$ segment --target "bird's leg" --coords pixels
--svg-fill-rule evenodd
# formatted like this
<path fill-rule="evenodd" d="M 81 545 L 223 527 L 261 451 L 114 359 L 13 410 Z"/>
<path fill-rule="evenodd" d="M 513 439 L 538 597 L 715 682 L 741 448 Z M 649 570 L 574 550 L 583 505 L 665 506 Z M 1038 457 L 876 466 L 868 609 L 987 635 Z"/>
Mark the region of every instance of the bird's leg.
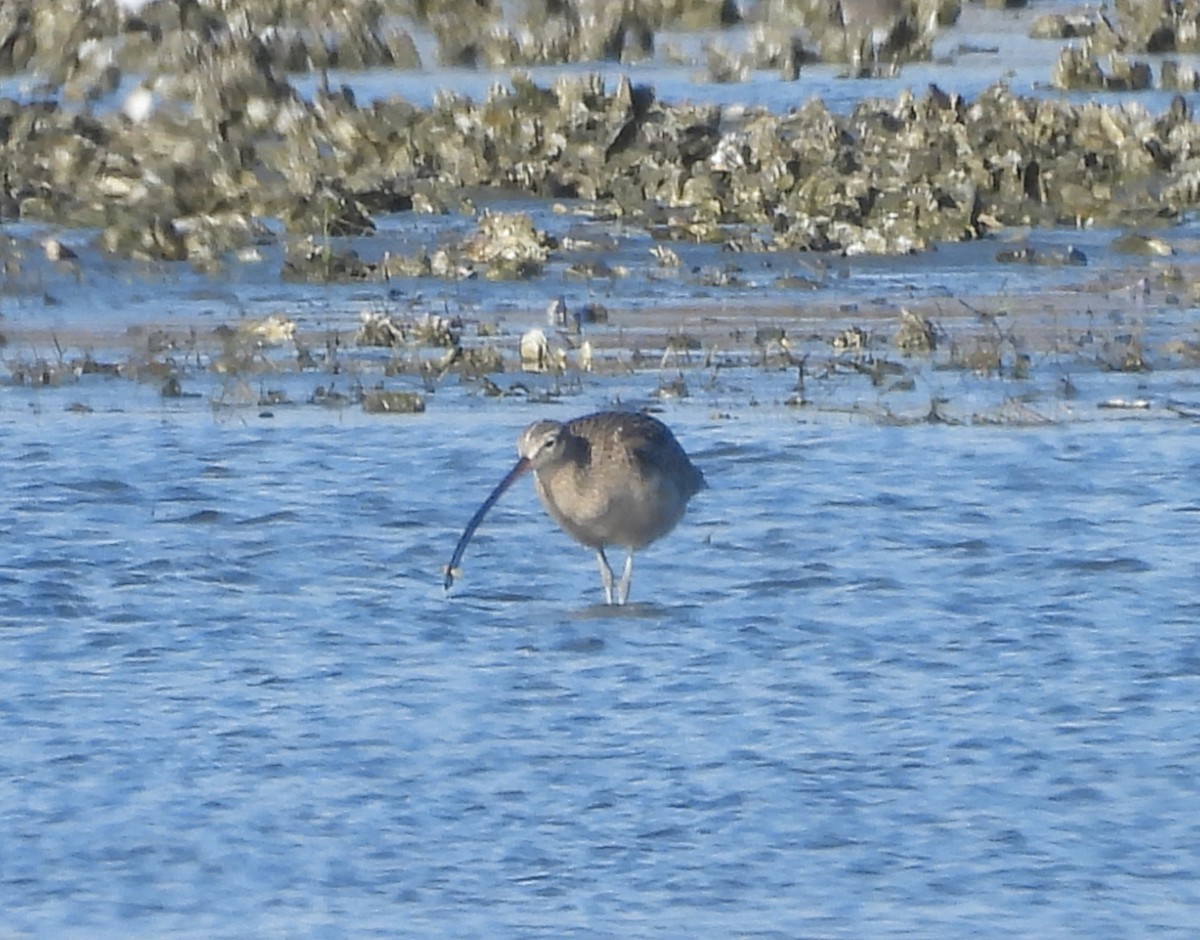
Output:
<path fill-rule="evenodd" d="M 613 596 L 613 573 L 602 547 L 596 548 L 596 555 L 600 570 L 600 573 L 606 599 L 606 604 L 611 605 L 614 603 Z"/>
<path fill-rule="evenodd" d="M 629 551 L 623 569 L 622 575 L 618 585 L 618 604 L 622 605 L 626 604 L 630 588 L 633 563 L 633 552 Z"/>

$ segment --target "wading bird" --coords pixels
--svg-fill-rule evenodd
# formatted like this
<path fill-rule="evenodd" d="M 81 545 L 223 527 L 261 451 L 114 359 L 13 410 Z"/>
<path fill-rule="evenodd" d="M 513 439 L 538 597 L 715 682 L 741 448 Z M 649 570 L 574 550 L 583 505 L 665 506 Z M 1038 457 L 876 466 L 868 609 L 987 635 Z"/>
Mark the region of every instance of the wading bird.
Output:
<path fill-rule="evenodd" d="M 607 604 L 625 604 L 628 598 L 634 552 L 669 533 L 680 520 L 690 499 L 707 485 L 701 471 L 694 466 L 668 427 L 649 415 L 610 411 L 583 416 L 564 423 L 540 419 L 525 429 L 518 441 L 519 460 L 470 519 L 445 570 L 445 587 L 449 589 L 457 573 L 457 567 L 473 533 L 502 494 L 527 470 L 533 473 L 536 491 L 547 512 L 573 539 L 596 552 Z M 628 553 L 620 580 L 616 581 L 604 551 L 607 546 L 625 547 Z"/>

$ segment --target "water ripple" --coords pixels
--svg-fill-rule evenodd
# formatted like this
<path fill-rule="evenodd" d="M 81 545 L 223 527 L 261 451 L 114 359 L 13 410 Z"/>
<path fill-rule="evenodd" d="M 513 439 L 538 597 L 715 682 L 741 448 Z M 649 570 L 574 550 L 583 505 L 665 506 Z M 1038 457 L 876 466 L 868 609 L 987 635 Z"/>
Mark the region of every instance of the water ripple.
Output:
<path fill-rule="evenodd" d="M 0 730 L 5 731 L 0 812 L 8 827 L 0 903 L 16 936 L 394 935 L 397 922 L 418 935 L 630 936 L 1097 935 L 1189 935 L 1200 898 L 1199 776 L 1200 646 L 1192 553 L 1193 474 L 1176 471 L 1193 444 L 1186 429 L 1088 431 L 1064 442 L 1059 428 L 1005 433 L 931 427 L 808 429 L 802 458 L 773 438 L 718 444 L 724 429 L 682 409 L 672 419 L 701 450 L 714 485 L 671 538 L 639 554 L 629 608 L 602 607 L 593 560 L 549 524 L 526 487 L 497 509 L 448 597 L 439 570 L 477 496 L 444 485 L 468 472 L 484 491 L 507 467 L 520 414 L 498 433 L 505 447 L 481 460 L 473 443 L 399 424 L 318 421 L 302 435 L 155 417 L 155 455 L 120 466 L 148 428 L 134 419 L 72 427 L 72 450 L 57 446 L 50 427 L 12 424 L 0 471 L 15 481 L 37 461 L 38 483 L 22 482 L 0 513 L 10 550 L 0 564 Z"/>

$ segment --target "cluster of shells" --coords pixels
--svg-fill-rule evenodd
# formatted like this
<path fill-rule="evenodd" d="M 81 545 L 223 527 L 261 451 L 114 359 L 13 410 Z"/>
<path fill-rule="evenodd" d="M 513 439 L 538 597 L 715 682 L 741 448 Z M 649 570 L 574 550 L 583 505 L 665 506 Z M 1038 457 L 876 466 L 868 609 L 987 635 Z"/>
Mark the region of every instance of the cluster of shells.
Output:
<path fill-rule="evenodd" d="M 661 240 L 706 241 L 747 248 L 873 253 L 911 253 L 937 242 L 975 238 L 1002 226 L 1068 223 L 1139 224 L 1176 215 L 1200 199 L 1197 129 L 1182 98 L 1161 116 L 1130 106 L 1023 99 L 998 85 L 972 101 L 938 91 L 860 103 L 849 115 L 836 115 L 815 99 L 788 115 L 661 103 L 650 90 L 622 82 L 610 90 L 597 78 L 562 79 L 547 89 L 521 79 L 477 102 L 445 95 L 423 110 L 396 98 L 360 107 L 349 94 L 319 94 L 309 103 L 283 83 L 253 94 L 234 78 L 211 93 L 245 93 L 246 109 L 222 116 L 162 106 L 136 124 L 121 114 L 79 114 L 52 102 L 0 101 L 0 159 L 7 167 L 0 207 L 3 216 L 100 229 L 103 248 L 122 256 L 206 263 L 275 238 L 265 221 L 280 220 L 296 246 L 288 261 L 305 276 L 368 278 L 393 273 L 461 273 L 452 261 L 421 258 L 379 263 L 332 263 L 324 242 L 333 236 L 370 234 L 376 212 L 446 211 L 464 204 L 464 192 L 482 187 L 589 202 L 600 217 L 637 219 Z M 467 260 L 510 276 L 534 276 L 554 246 L 525 220 L 484 217 L 462 253 Z"/>
<path fill-rule="evenodd" d="M 1071 90 L 1141 90 L 1156 87 L 1166 90 L 1188 92 L 1200 90 L 1200 75 L 1192 65 L 1169 58 L 1162 59 L 1156 79 L 1151 62 L 1130 57 L 1139 54 L 1166 56 L 1173 54 L 1193 55 L 1200 51 L 1200 2 L 1194 0 L 1166 3 L 1146 3 L 1135 0 L 1117 0 L 1111 10 L 1104 7 L 1083 9 L 1079 12 L 1046 14 L 1035 19 L 1031 32 L 1033 38 L 1077 40 L 1063 49 L 1053 71 L 1052 82 L 1056 87 Z"/>
<path fill-rule="evenodd" d="M 55 81 L 80 87 L 109 68 L 166 74 L 207 46 L 252 42 L 260 59 L 283 71 L 303 71 L 327 68 L 418 67 L 421 63 L 413 32 L 431 34 L 438 63 L 459 66 L 498 67 L 607 60 L 633 61 L 658 53 L 661 33 L 712 30 L 745 24 L 753 28 L 755 45 L 765 48 L 785 37 L 806 47 L 805 57 L 847 62 L 859 54 L 865 28 L 882 33 L 872 52 L 904 61 L 928 56 L 930 39 L 937 28 L 957 20 L 962 0 L 891 0 L 863 15 L 858 0 L 793 0 L 755 4 L 748 24 L 744 5 L 733 0 L 562 0 L 516 0 L 447 0 L 437 3 L 390 0 L 246 1 L 232 4 L 154 1 L 130 6 L 107 0 L 77 5 L 17 0 L 0 5 L 0 72 L 39 71 Z"/>

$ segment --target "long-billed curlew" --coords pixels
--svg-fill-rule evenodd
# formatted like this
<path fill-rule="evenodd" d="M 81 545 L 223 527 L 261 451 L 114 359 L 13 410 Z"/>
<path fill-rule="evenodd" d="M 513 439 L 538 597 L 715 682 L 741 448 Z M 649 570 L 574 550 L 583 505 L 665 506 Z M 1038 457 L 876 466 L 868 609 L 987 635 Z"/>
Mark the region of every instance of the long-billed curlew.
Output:
<path fill-rule="evenodd" d="M 639 413 L 602 412 L 563 422 L 540 420 L 527 427 L 518 440 L 519 461 L 490 494 L 467 525 L 445 570 L 445 587 L 449 590 L 468 542 L 490 508 L 525 471 L 533 471 L 536 490 L 547 512 L 573 539 L 596 551 L 607 604 L 624 604 L 628 598 L 634 552 L 670 532 L 680 520 L 691 497 L 706 486 L 702 472 L 694 466 L 668 427 L 653 417 Z M 616 583 L 604 549 L 611 545 L 627 548 L 628 553 L 620 581 Z"/>

